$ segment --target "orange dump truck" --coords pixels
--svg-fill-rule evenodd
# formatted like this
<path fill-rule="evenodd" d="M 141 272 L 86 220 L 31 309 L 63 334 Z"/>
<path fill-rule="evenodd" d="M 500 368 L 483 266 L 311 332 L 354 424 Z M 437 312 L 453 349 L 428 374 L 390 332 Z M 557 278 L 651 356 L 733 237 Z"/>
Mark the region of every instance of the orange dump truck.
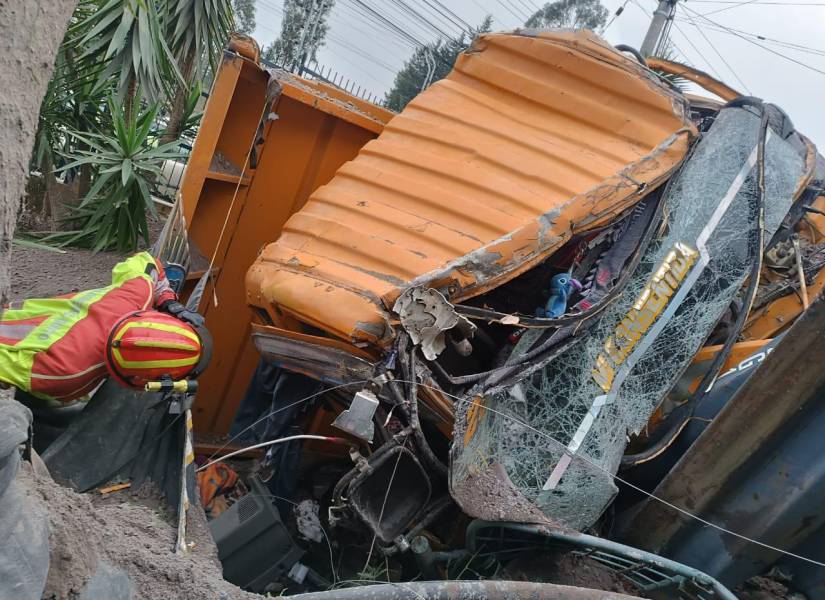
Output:
<path fill-rule="evenodd" d="M 260 68 L 251 52 L 226 55 L 184 182 L 183 201 L 196 278 L 207 269 L 214 275 L 201 300 L 208 326 L 216 333 L 216 357 L 195 406 L 196 431 L 226 434 L 258 362 L 325 387 L 297 401 L 310 407 L 291 421 L 302 433 L 349 440 L 351 451 L 318 440 L 306 441 L 294 477 L 311 483 L 325 523 L 356 538 L 387 559 L 412 555 L 432 573 L 449 576 L 452 562 L 483 553 L 501 560 L 532 548 L 564 547 L 586 552 L 630 580 L 639 596 L 685 598 L 734 597 L 714 578 L 732 586 L 775 565 L 778 555 L 762 546 L 726 547 L 726 530 L 759 538 L 755 515 L 771 512 L 756 500 L 741 515 L 727 510 L 734 493 L 722 484 L 748 472 L 761 482 L 772 467 L 750 461 L 765 440 L 795 426 L 792 408 L 749 412 L 754 439 L 718 449 L 713 462 L 704 441 L 734 429 L 742 394 L 768 368 L 806 350 L 806 366 L 821 350 L 801 332 L 821 331 L 825 224 L 824 161 L 782 110 L 681 65 L 658 59 L 648 64 L 585 31 L 522 31 L 482 35 L 458 60 L 452 72 L 394 115 L 328 86 Z M 799 471 L 779 488 L 798 504 L 771 510 L 776 524 L 765 543 L 790 550 L 805 546 L 825 523 L 823 511 L 791 536 L 825 478 L 795 489 L 811 472 Z M 822 376 L 809 368 L 804 379 L 767 381 L 778 404 L 809 406 Z M 700 481 L 712 466 L 716 484 L 691 492 L 692 505 L 682 507 L 686 473 Z M 706 90 L 687 94 L 662 75 L 665 71 Z M 675 562 L 620 545 L 621 539 L 680 561 Z M 715 524 L 699 533 L 685 512 Z M 232 168 L 220 171 L 217 150 Z"/>

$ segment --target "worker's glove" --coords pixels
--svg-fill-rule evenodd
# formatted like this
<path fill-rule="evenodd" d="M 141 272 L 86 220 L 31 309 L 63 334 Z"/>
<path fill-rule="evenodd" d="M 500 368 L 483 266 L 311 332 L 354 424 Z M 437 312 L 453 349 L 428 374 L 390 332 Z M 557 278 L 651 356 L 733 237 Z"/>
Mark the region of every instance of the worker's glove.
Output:
<path fill-rule="evenodd" d="M 160 309 L 195 327 L 202 327 L 205 321 L 204 317 L 197 312 L 189 310 L 182 304 L 175 300 L 169 300 L 161 305 Z"/>

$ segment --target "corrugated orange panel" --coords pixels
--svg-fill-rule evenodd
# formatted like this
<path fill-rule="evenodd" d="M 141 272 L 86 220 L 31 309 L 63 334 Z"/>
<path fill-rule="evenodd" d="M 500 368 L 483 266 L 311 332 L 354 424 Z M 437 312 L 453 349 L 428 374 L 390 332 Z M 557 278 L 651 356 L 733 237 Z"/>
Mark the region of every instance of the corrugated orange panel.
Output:
<path fill-rule="evenodd" d="M 421 284 L 443 287 L 454 301 L 477 295 L 512 278 L 548 256 L 573 234 L 601 224 L 625 209 L 666 178 L 683 159 L 695 131 L 689 121 L 683 97 L 659 83 L 654 75 L 589 32 L 551 32 L 484 35 L 458 61 L 452 73 L 415 99 L 325 185 L 314 192 L 305 206 L 288 220 L 279 239 L 265 249 L 246 277 L 251 302 L 275 312 L 289 313 L 352 342 L 387 343 L 391 338 L 387 309 L 404 287 Z"/>

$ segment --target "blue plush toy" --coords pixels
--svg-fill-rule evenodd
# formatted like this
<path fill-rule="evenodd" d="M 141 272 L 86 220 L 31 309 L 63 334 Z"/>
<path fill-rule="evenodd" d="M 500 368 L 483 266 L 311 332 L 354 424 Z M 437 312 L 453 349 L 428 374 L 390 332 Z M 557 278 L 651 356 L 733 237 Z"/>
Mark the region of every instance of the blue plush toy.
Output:
<path fill-rule="evenodd" d="M 544 308 L 536 308 L 536 316 L 544 318 L 556 318 L 564 315 L 567 309 L 568 298 L 574 290 L 581 291 L 582 287 L 581 283 L 577 280 L 573 278 L 567 273 L 561 273 L 554 276 L 551 280 L 548 300 Z"/>

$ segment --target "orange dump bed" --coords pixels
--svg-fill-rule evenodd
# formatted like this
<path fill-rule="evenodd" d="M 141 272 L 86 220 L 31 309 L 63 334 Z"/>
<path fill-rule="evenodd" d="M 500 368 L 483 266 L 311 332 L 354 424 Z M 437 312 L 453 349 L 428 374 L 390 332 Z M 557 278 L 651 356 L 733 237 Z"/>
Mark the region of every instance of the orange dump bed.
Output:
<path fill-rule="evenodd" d="M 418 96 L 326 184 L 313 193 L 304 207 L 289 218 L 279 239 L 266 247 L 247 274 L 248 300 L 279 321 L 291 316 L 352 343 L 387 345 L 393 337 L 388 309 L 403 289 L 415 284 L 440 288 L 453 302 L 471 297 L 504 283 L 546 258 L 573 235 L 608 222 L 665 179 L 684 158 L 694 131 L 682 96 L 659 83 L 656 77 L 633 59 L 618 52 L 590 32 L 553 31 L 523 32 L 480 36 L 470 51 L 461 56 L 451 74 Z"/>

